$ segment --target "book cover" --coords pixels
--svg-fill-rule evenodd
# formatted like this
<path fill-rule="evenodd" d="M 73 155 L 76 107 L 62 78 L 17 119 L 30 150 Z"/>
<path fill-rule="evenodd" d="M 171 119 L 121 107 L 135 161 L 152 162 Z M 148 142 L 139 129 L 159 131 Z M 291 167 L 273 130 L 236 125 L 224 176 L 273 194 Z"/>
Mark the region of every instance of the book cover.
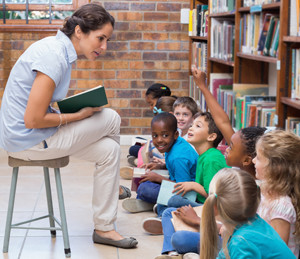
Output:
<path fill-rule="evenodd" d="M 274 28 L 276 28 L 276 25 L 278 21 L 278 18 L 274 16 L 271 16 L 270 21 L 270 22 L 266 38 L 263 51 L 263 55 L 268 56 L 269 56 L 269 52 L 272 40 L 272 38 L 274 34 Z"/>
<path fill-rule="evenodd" d="M 229 73 L 211 73 L 210 76 L 210 90 L 213 95 L 216 99 L 217 101 L 218 97 L 218 90 L 220 85 L 232 85 L 233 83 L 233 74 Z"/>
<path fill-rule="evenodd" d="M 268 13 L 266 14 L 265 15 L 263 25 L 261 30 L 259 39 L 258 44 L 258 52 L 262 53 L 264 48 L 266 38 L 270 23 L 271 17 L 272 15 Z"/>
<path fill-rule="evenodd" d="M 270 50 L 269 54 L 271 55 L 269 56 L 276 57 L 277 55 L 277 53 L 279 41 L 279 35 L 280 25 L 280 21 L 278 20 L 276 27 L 274 38 L 271 44 Z"/>
<path fill-rule="evenodd" d="M 140 183 L 140 181 L 142 178 L 141 176 L 145 174 L 146 172 L 144 168 L 140 168 L 136 167 L 137 168 L 134 168 L 132 181 L 131 184 L 131 189 L 132 191 L 136 191 Z M 152 172 L 154 172 L 163 176 L 168 179 L 169 178 L 169 174 L 168 170 L 160 170 L 156 169 L 158 170 L 152 170 Z"/>
<path fill-rule="evenodd" d="M 59 108 L 61 113 L 73 113 L 77 112 L 81 109 L 87 107 L 98 107 L 106 105 L 108 103 L 104 87 L 100 85 L 100 86 L 96 87 L 69 97 L 67 97 L 62 100 L 57 102 Z"/>
<path fill-rule="evenodd" d="M 159 204 L 166 205 L 167 207 L 168 201 L 172 196 L 176 195 L 176 193 L 172 193 L 174 189 L 174 185 L 177 184 L 174 182 L 163 180 L 161 184 L 160 190 L 158 195 L 157 202 Z M 196 199 L 197 193 L 194 191 L 189 191 L 191 192 L 187 192 L 183 197 L 184 197 L 192 201 L 196 201 Z"/>

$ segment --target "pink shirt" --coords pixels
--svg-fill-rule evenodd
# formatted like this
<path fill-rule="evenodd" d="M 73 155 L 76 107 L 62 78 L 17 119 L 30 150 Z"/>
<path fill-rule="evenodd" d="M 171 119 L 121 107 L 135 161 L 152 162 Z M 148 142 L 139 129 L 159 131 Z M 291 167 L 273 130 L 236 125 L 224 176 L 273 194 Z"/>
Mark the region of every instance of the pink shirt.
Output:
<path fill-rule="evenodd" d="M 288 246 L 296 257 L 297 258 L 298 258 L 299 252 L 299 248 L 297 244 L 296 245 L 295 237 L 293 234 L 295 230 L 296 216 L 296 212 L 291 200 L 292 199 L 288 196 L 282 196 L 274 200 L 270 200 L 266 199 L 262 194 L 261 197 L 261 202 L 258 208 L 257 212 L 261 218 L 263 218 L 266 222 L 270 224 L 272 219 L 281 219 L 286 221 L 290 223 L 290 233 L 289 237 Z"/>

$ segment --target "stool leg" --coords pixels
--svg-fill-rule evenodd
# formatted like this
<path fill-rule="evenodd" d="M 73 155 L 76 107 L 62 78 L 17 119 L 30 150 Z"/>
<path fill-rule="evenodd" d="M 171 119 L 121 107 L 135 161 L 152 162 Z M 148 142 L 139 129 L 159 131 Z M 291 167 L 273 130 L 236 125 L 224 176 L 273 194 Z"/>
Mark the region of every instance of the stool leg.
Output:
<path fill-rule="evenodd" d="M 66 257 L 71 257 L 71 252 L 69 243 L 69 239 L 67 225 L 65 210 L 63 195 L 62 189 L 62 185 L 61 181 L 60 172 L 59 168 L 54 168 L 55 174 L 56 184 L 58 197 L 59 209 L 60 209 L 61 225 L 63 237 L 64 242 L 65 252 Z"/>
<path fill-rule="evenodd" d="M 8 251 L 9 242 L 10 238 L 11 230 L 12 219 L 14 206 L 15 197 L 16 189 L 18 174 L 19 167 L 14 167 L 13 170 L 11 185 L 10 192 L 8 207 L 6 222 L 5 233 L 3 247 L 3 253 L 7 253 Z"/>
<path fill-rule="evenodd" d="M 45 185 L 47 200 L 48 208 L 48 212 L 50 216 L 49 219 L 50 227 L 55 227 L 55 223 L 53 217 L 54 216 L 52 200 L 51 189 L 49 173 L 49 169 L 48 167 L 44 167 L 44 175 Z M 50 230 L 51 236 L 54 237 L 56 236 L 56 231 L 54 230 Z"/>

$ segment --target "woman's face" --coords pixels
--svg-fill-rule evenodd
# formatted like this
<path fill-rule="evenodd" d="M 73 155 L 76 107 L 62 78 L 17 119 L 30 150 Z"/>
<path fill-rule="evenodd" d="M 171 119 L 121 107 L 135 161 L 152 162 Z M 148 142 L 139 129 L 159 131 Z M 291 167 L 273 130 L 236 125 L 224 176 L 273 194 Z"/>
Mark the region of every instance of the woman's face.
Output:
<path fill-rule="evenodd" d="M 110 39 L 111 36 L 113 32 L 113 28 L 111 24 L 112 23 L 106 23 L 102 28 L 97 30 L 91 31 L 87 34 L 83 33 L 80 29 L 79 26 L 75 28 L 75 37 L 79 40 L 77 50 L 76 48 L 77 55 L 83 55 L 89 60 L 95 60 L 101 54 L 105 53 L 105 52 L 107 48 L 107 43 Z"/>

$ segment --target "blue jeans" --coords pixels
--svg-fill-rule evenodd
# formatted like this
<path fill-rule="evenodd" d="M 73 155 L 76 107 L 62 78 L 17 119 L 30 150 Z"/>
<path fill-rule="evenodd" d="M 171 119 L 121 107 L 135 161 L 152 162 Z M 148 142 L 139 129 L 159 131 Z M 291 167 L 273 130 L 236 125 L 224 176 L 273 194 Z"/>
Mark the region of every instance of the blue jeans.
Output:
<path fill-rule="evenodd" d="M 163 246 L 162 250 L 162 254 L 166 254 L 170 251 L 176 251 L 180 254 L 184 254 L 190 252 L 196 253 L 200 253 L 200 232 L 183 231 L 179 231 L 175 232 L 172 221 L 171 220 L 172 216 L 171 212 L 176 210 L 176 208 L 168 208 L 163 212 L 162 219 L 162 224 L 164 236 Z M 219 236 L 218 248 L 218 252 L 220 250 L 222 245 L 222 240 Z"/>
<path fill-rule="evenodd" d="M 155 204 L 157 200 L 158 195 L 160 188 L 160 184 L 155 183 L 148 181 L 147 181 L 140 184 L 137 190 L 137 199 L 140 199 L 147 202 Z"/>
<path fill-rule="evenodd" d="M 191 201 L 190 200 L 185 198 L 180 195 L 173 195 L 168 201 L 168 207 L 170 207 L 179 208 L 183 206 L 190 205 L 193 207 L 195 207 L 203 205 L 202 203 L 199 203 Z"/>
<path fill-rule="evenodd" d="M 166 208 L 162 215 L 162 224 L 164 236 L 162 254 L 164 254 L 170 251 L 176 251 L 181 254 L 187 253 L 190 252 L 199 253 L 200 236 L 200 232 L 183 231 L 179 231 L 175 232 L 173 225 L 171 221 L 172 216 L 171 212 L 176 210 L 176 208 Z"/>

